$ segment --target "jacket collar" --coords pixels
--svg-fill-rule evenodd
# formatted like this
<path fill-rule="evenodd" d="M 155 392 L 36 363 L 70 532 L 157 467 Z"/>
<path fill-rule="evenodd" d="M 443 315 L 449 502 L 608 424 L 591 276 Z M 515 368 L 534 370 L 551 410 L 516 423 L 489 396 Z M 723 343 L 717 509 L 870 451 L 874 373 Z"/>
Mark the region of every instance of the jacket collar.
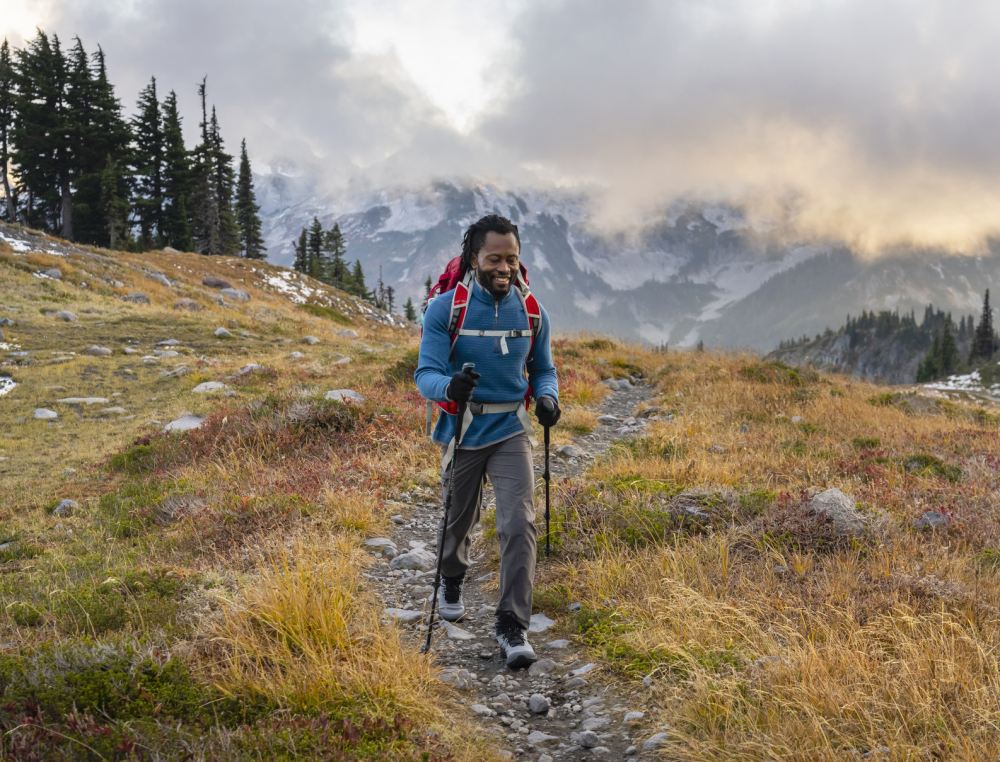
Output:
<path fill-rule="evenodd" d="M 479 283 L 477 278 L 473 275 L 472 282 L 472 294 L 474 298 L 492 307 L 496 304 L 497 300 L 492 293 L 486 289 Z M 513 294 L 515 286 L 512 284 L 506 295 L 498 300 L 502 306 Z"/>

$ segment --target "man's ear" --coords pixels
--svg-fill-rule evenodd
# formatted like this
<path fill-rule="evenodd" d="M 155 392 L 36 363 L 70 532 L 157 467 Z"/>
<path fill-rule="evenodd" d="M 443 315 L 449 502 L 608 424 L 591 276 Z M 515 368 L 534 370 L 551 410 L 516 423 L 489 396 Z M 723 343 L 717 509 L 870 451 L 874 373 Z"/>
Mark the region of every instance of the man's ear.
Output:
<path fill-rule="evenodd" d="M 471 269 L 476 270 L 478 269 L 478 253 L 472 255 L 470 261 L 471 265 Z"/>

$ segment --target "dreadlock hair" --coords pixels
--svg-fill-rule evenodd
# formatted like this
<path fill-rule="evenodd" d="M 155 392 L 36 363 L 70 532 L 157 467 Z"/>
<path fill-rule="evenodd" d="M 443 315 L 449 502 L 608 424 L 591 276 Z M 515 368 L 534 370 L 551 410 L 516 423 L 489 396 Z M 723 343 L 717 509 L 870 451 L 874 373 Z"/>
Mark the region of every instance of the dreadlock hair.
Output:
<path fill-rule="evenodd" d="M 461 258 L 461 271 L 464 276 L 472 267 L 472 258 L 482 248 L 488 232 L 494 232 L 504 236 L 512 232 L 520 248 L 520 240 L 517 226 L 507 218 L 497 214 L 489 214 L 470 225 L 463 236 Z"/>

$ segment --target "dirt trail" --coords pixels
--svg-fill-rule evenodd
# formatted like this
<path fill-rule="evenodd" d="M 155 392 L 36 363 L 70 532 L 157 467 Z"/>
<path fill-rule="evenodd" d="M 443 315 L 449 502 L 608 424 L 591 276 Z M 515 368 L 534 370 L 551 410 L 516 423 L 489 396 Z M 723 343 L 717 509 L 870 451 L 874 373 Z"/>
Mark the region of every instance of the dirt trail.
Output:
<path fill-rule="evenodd" d="M 460 690 L 470 711 L 506 753 L 517 759 L 564 760 L 603 758 L 645 759 L 654 757 L 655 731 L 643 723 L 641 696 L 627 696 L 603 680 L 600 667 L 590 663 L 581 647 L 554 634 L 550 619 L 566 615 L 565 611 L 535 611 L 532 628 L 528 636 L 540 659 L 530 670 L 508 671 L 493 636 L 496 581 L 495 554 L 487 554 L 481 526 L 476 529 L 472 563 L 465 583 L 466 618 L 456 625 L 438 623 L 431 652 L 444 669 L 444 678 Z M 383 549 L 386 557 L 368 573 L 387 606 L 387 615 L 397 619 L 417 648 L 423 641 L 427 607 L 433 582 L 436 548 L 436 536 L 442 509 L 436 494 L 400 495 L 410 510 L 394 517 L 395 531 L 390 538 L 373 538 L 367 542 L 375 549 Z M 579 474 L 616 441 L 642 432 L 648 419 L 632 417 L 637 405 L 651 396 L 650 387 L 640 384 L 613 390 L 600 407 L 601 423 L 593 433 L 575 439 L 569 454 L 552 452 L 550 458 L 553 486 L 560 479 Z M 540 445 L 535 452 L 537 526 L 544 532 L 543 449 Z M 486 506 L 492 505 L 492 492 L 487 489 Z M 422 565 L 425 569 L 391 568 Z"/>

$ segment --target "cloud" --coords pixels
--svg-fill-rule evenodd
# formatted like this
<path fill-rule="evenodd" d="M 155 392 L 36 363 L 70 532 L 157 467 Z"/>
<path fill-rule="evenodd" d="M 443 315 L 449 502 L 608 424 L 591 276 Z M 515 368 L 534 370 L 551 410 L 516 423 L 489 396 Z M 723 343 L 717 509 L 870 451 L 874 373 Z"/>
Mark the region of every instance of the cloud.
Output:
<path fill-rule="evenodd" d="M 1000 96 L 992 66 L 1000 30 L 1000 6 L 986 2 L 823 0 L 794 3 L 628 0 L 618 3 L 564 1 L 535 4 L 516 22 L 520 46 L 512 64 L 515 87 L 479 125 L 482 136 L 539 168 L 551 178 L 601 187 L 599 214 L 608 224 L 624 224 L 677 197 L 729 199 L 748 204 L 758 216 L 780 217 L 804 235 L 846 239 L 870 251 L 901 242 L 971 249 L 1000 226 Z"/>

